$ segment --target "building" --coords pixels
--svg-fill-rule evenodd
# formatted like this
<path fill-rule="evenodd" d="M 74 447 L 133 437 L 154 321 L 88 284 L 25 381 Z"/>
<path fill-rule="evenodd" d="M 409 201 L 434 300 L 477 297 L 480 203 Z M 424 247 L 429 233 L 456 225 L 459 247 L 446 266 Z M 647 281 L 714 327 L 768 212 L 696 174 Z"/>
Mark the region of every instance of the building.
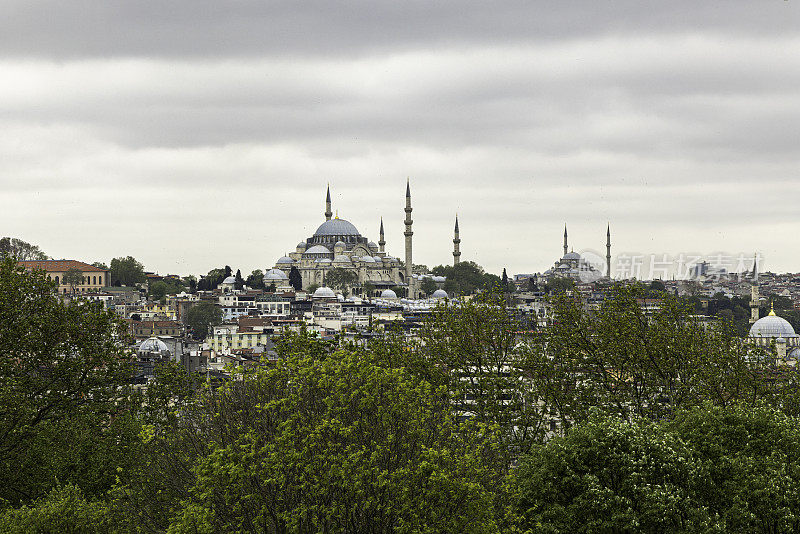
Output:
<path fill-rule="evenodd" d="M 794 364 L 800 357 L 800 337 L 789 322 L 785 319 L 776 315 L 772 308 L 768 315 L 759 319 L 753 323 L 749 331 L 748 340 L 757 347 L 770 348 L 774 347 L 776 359 L 780 363 Z"/>
<path fill-rule="evenodd" d="M 407 181 L 405 213 L 405 258 L 404 262 L 386 252 L 383 223 L 381 218 L 379 230 L 379 239 L 377 243 L 368 239 L 350 222 L 333 215 L 329 187 L 327 191 L 325 220 L 310 237 L 298 243 L 294 251 L 278 259 L 273 268 L 266 273 L 265 283 L 287 284 L 292 268 L 296 268 L 300 274 L 303 290 L 313 285 L 326 286 L 326 273 L 335 268 L 341 268 L 354 273 L 356 281 L 350 288 L 354 294 L 371 297 L 379 295 L 383 290 L 395 287 L 404 287 L 413 299 L 419 292 L 419 280 L 413 272 L 412 245 L 412 214 L 410 183 Z M 460 241 L 456 227 L 454 242 L 454 262 L 460 259 Z M 364 286 L 369 283 L 374 287 L 374 294 L 364 295 Z"/>
<path fill-rule="evenodd" d="M 605 269 L 606 271 L 605 276 L 602 271 L 602 267 L 592 264 L 588 259 L 569 249 L 567 228 L 565 224 L 563 239 L 563 254 L 561 258 L 554 263 L 553 267 L 547 270 L 544 274 L 545 280 L 556 278 L 567 278 L 579 282 L 587 283 L 596 281 L 604 277 L 611 278 L 611 243 L 610 224 L 607 228 L 607 237 L 606 246 L 607 252 Z"/>
<path fill-rule="evenodd" d="M 75 260 L 45 260 L 41 261 L 20 261 L 19 265 L 29 270 L 44 270 L 48 278 L 56 283 L 58 293 L 65 294 L 73 292 L 77 293 L 96 292 L 108 286 L 110 281 L 110 271 L 103 269 Z M 67 272 L 76 270 L 81 272 L 81 282 L 74 286 L 64 283 L 64 276 Z"/>

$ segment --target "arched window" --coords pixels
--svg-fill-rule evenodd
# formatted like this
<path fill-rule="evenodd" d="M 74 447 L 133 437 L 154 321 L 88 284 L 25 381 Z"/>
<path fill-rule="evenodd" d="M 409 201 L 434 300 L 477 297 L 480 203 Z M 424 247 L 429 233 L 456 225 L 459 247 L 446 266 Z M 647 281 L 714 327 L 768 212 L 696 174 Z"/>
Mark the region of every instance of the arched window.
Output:
<path fill-rule="evenodd" d="M 60 284 L 59 280 L 59 276 L 57 274 L 55 277 L 55 281 L 58 286 Z"/>
<path fill-rule="evenodd" d="M 95 276 L 91 277 L 93 278 L 93 285 L 96 285 L 97 283 L 97 277 Z"/>

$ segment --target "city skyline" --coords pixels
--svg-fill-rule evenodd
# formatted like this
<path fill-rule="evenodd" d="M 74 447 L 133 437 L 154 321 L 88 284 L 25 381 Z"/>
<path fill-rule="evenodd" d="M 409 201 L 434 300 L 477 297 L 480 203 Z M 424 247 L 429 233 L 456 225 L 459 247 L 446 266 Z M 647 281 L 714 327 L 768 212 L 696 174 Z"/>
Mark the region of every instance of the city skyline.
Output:
<path fill-rule="evenodd" d="M 167 7 L 140 3 L 10 2 L 0 28 L 0 107 L 0 181 L 4 208 L 0 213 L 0 233 L 30 241 L 55 258 L 103 261 L 130 254 L 158 273 L 201 274 L 226 263 L 245 272 L 267 268 L 323 222 L 325 186 L 330 183 L 334 210 L 375 242 L 382 216 L 388 253 L 403 258 L 403 194 L 408 177 L 414 194 L 414 260 L 431 266 L 452 263 L 453 218 L 459 214 L 462 261 L 475 261 L 494 274 L 544 271 L 560 256 L 563 225 L 568 223 L 571 248 L 605 253 L 606 224 L 612 225 L 612 254 L 760 253 L 765 271 L 800 271 L 800 253 L 788 245 L 800 229 L 792 197 L 800 193 L 797 177 L 800 60 L 794 52 L 800 40 L 796 2 L 740 2 L 719 6 L 680 2 L 646 5 L 639 2 L 534 4 L 512 2 L 504 9 L 478 4 L 445 2 L 405 9 L 395 3 L 266 5 L 244 2 L 223 10 L 214 2 L 173 2 Z"/>

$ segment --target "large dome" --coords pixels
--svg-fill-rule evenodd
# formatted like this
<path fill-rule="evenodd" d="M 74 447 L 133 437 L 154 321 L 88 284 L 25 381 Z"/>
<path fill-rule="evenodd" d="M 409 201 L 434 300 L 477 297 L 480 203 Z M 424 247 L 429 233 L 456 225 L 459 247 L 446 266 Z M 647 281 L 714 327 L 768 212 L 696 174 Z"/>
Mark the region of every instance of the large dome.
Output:
<path fill-rule="evenodd" d="M 797 336 L 791 324 L 786 320 L 774 314 L 775 313 L 771 311 L 769 315 L 758 320 L 752 325 L 749 334 L 750 337 L 772 338 L 792 338 Z"/>
<path fill-rule="evenodd" d="M 138 348 L 138 353 L 153 352 L 161 352 L 168 351 L 167 345 L 161 340 L 155 337 L 151 337 L 142 342 Z"/>
<path fill-rule="evenodd" d="M 280 269 L 271 269 L 266 272 L 264 276 L 264 280 L 287 280 L 288 276 Z"/>
<path fill-rule="evenodd" d="M 336 295 L 330 287 L 323 286 L 316 289 L 312 296 L 314 298 L 336 298 Z"/>
<path fill-rule="evenodd" d="M 320 225 L 314 234 L 314 236 L 360 236 L 359 232 L 353 224 L 346 220 L 342 219 L 331 219 Z"/>

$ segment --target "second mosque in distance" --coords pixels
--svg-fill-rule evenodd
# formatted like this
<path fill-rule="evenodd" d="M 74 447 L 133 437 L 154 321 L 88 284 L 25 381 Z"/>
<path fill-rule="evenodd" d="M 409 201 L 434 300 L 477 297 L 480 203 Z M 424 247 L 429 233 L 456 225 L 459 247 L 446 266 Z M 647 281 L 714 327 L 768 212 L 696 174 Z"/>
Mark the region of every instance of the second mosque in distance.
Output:
<path fill-rule="evenodd" d="M 357 281 L 352 289 L 355 294 L 363 294 L 363 285 L 368 282 L 374 286 L 376 294 L 394 287 L 407 288 L 408 298 L 418 298 L 421 278 L 412 272 L 412 214 L 410 185 L 407 181 L 405 215 L 405 253 L 404 264 L 394 257 L 386 253 L 383 220 L 380 224 L 379 239 L 377 244 L 363 236 L 353 224 L 346 220 L 333 216 L 329 186 L 327 190 L 325 220 L 309 238 L 297 244 L 295 251 L 278 259 L 274 267 L 265 274 L 265 283 L 287 281 L 292 267 L 297 268 L 302 278 L 302 288 L 306 289 L 312 285 L 323 286 L 326 272 L 334 268 L 352 270 L 357 276 Z M 460 242 L 457 218 L 454 236 L 454 263 L 458 263 L 460 256 Z M 434 277 L 435 282 L 444 283 L 444 277 Z"/>

